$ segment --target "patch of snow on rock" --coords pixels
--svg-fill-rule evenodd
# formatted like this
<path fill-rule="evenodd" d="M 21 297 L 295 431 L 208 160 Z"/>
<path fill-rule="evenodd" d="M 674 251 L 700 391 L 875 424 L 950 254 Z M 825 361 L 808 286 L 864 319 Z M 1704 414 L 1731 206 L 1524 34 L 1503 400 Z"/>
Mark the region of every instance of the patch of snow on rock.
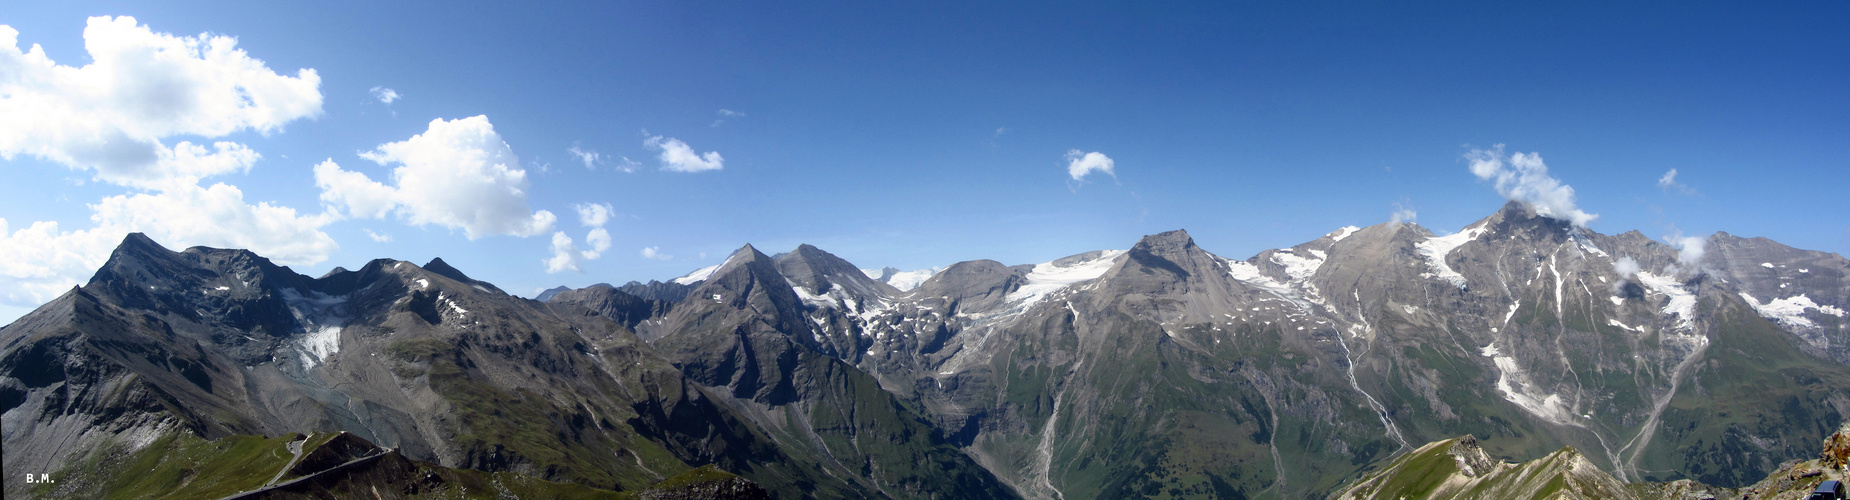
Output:
<path fill-rule="evenodd" d="M 1697 299 L 1693 293 L 1685 289 L 1676 280 L 1669 276 L 1660 276 L 1644 271 L 1638 271 L 1637 276 L 1638 282 L 1651 291 L 1668 297 L 1668 301 L 1662 310 L 1663 315 L 1677 314 L 1679 318 L 1678 327 L 1688 329 L 1694 326 L 1693 321 Z"/>
<path fill-rule="evenodd" d="M 302 345 L 305 351 L 303 360 L 305 365 L 311 367 L 323 362 L 339 350 L 339 334 L 342 329 L 342 326 L 325 326 L 311 332 L 304 337 Z"/>
<path fill-rule="evenodd" d="M 701 268 L 681 277 L 670 280 L 674 283 L 685 285 L 691 285 L 705 280 L 721 267 L 725 264 L 724 263 Z"/>
<path fill-rule="evenodd" d="M 917 287 L 941 270 L 941 268 L 933 268 L 895 273 L 886 282 L 890 285 L 902 291 L 909 291 Z"/>
<path fill-rule="evenodd" d="M 1621 328 L 1630 331 L 1641 333 L 1646 333 L 1642 327 L 1633 327 L 1625 324 L 1615 319 L 1610 319 L 1609 317 L 1608 322 L 1609 325 Z"/>
<path fill-rule="evenodd" d="M 1484 348 L 1482 352 L 1485 356 L 1490 357 L 1500 372 L 1496 385 L 1499 392 L 1506 400 L 1539 417 L 1558 424 L 1570 424 L 1573 415 L 1560 395 L 1543 391 L 1531 382 L 1514 357 L 1504 356 L 1492 345 Z"/>
<path fill-rule="evenodd" d="M 1091 259 L 1067 262 L 1063 259 L 1036 265 L 1027 276 L 1027 283 L 1005 297 L 1008 302 L 1021 302 L 1019 307 L 1025 308 L 1052 294 L 1073 284 L 1096 279 L 1101 276 L 1113 266 L 1118 257 L 1124 254 L 1125 250 L 1104 250 Z"/>
<path fill-rule="evenodd" d="M 1765 318 L 1771 319 L 1791 327 L 1811 328 L 1817 326 L 1814 322 L 1803 316 L 1805 309 L 1815 309 L 1822 313 L 1840 317 L 1846 316 L 1844 310 L 1830 305 L 1820 306 L 1804 294 L 1779 299 L 1775 299 L 1763 304 L 1746 292 L 1738 294 L 1758 313 Z"/>
<path fill-rule="evenodd" d="M 1483 226 L 1468 228 L 1452 235 L 1433 237 L 1416 244 L 1416 250 L 1425 257 L 1434 272 L 1422 275 L 1439 279 L 1449 282 L 1461 289 L 1466 287 L 1466 280 L 1461 274 L 1450 268 L 1446 261 L 1446 256 L 1459 247 L 1481 236 L 1487 231 Z"/>
<path fill-rule="evenodd" d="M 1311 250 L 1313 257 L 1301 257 L 1289 249 L 1281 249 L 1273 254 L 1272 260 L 1285 268 L 1286 274 L 1290 276 L 1293 281 L 1304 281 L 1313 275 L 1325 261 L 1320 251 Z"/>
<path fill-rule="evenodd" d="M 1360 228 L 1355 226 L 1346 226 L 1330 234 L 1333 241 L 1340 241 L 1360 230 Z"/>

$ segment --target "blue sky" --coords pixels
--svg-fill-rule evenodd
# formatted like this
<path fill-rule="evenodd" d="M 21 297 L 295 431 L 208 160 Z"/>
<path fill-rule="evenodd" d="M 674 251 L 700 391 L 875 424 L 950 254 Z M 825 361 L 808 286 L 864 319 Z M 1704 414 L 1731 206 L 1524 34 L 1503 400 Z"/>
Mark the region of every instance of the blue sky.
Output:
<path fill-rule="evenodd" d="M 0 13 L 17 38 L 0 64 L 1 219 L 0 320 L 8 321 L 89 275 L 126 230 L 143 230 L 167 246 L 247 246 L 311 275 L 385 256 L 419 262 L 437 257 L 523 296 L 551 286 L 670 278 L 713 263 L 746 242 L 772 254 L 809 242 L 866 267 L 926 268 L 979 258 L 1027 264 L 1100 248 L 1127 248 L 1144 234 L 1185 227 L 1209 251 L 1236 258 L 1313 239 L 1341 226 L 1380 224 L 1402 209 L 1441 234 L 1490 214 L 1505 201 L 1497 181 L 1473 175 L 1471 154 L 1504 144 L 1498 159 L 1516 169 L 1516 153 L 1537 153 L 1600 233 L 1766 236 L 1797 247 L 1850 254 L 1850 34 L 1850 3 L 1580 5 L 1336 3 L 1277 5 L 1010 4 L 914 5 L 862 2 L 792 6 L 712 3 L 442 4 L 330 2 L 288 7 L 261 2 L 31 2 Z M 129 50 L 202 35 L 231 37 L 243 55 L 181 54 Z M 102 156 L 105 133 L 166 157 Z M 95 44 L 126 49 L 105 78 L 86 43 L 87 24 Z M 1072 175 L 1073 151 L 1109 157 L 1111 168 Z M 587 224 L 577 209 L 589 203 L 610 208 L 601 224 Z M 134 57 L 198 59 L 149 65 Z M 571 149 L 599 154 L 589 169 Z"/>

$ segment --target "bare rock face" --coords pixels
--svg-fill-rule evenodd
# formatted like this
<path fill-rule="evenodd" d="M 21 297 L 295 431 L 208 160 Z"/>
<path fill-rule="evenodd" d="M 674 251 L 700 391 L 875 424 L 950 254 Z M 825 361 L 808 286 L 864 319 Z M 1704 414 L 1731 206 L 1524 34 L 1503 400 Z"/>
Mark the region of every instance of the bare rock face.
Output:
<path fill-rule="evenodd" d="M 667 480 L 639 493 L 638 498 L 648 500 L 758 500 L 772 498 L 767 491 L 753 482 L 711 466 L 704 466 Z"/>
<path fill-rule="evenodd" d="M 1456 458 L 1460 473 L 1467 477 L 1480 477 L 1498 471 L 1500 467 L 1498 462 L 1492 459 L 1479 447 L 1475 437 L 1468 435 L 1456 440 L 1447 453 Z"/>
<path fill-rule="evenodd" d="M 1846 423 L 1844 427 L 1825 439 L 1822 448 L 1819 459 L 1820 463 L 1827 467 L 1835 467 L 1841 469 L 1850 469 L 1850 423 Z"/>

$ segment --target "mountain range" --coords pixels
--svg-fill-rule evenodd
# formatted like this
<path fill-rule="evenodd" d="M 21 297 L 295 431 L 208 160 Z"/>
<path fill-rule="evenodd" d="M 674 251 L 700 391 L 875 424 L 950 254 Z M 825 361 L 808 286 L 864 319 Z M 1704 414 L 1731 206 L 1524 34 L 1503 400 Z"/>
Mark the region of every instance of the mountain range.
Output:
<path fill-rule="evenodd" d="M 1095 250 L 1031 266 L 977 260 L 925 272 L 867 271 L 811 245 L 770 256 L 747 244 L 718 265 L 669 281 L 548 291 L 543 301 L 512 296 L 437 259 L 423 265 L 383 258 L 311 279 L 247 251 L 197 247 L 174 253 L 140 234 L 129 235 L 91 280 L 0 330 L 0 406 L 4 406 L 4 472 L 69 480 L 6 483 L 7 496 L 64 496 L 89 491 L 141 453 L 176 441 L 267 443 L 295 433 L 346 432 L 432 470 L 472 470 L 612 492 L 640 492 L 705 465 L 740 476 L 778 497 L 1004 498 L 1296 498 L 1328 496 L 1463 435 L 1483 461 L 1523 461 L 1554 456 L 1564 448 L 1618 484 L 1688 480 L 1730 489 L 1755 484 L 1789 460 L 1807 456 L 1850 415 L 1850 260 L 1723 232 L 1678 249 L 1635 232 L 1608 236 L 1513 203 L 1457 232 L 1441 235 L 1413 223 L 1341 228 L 1309 242 L 1236 260 L 1202 250 L 1184 230 L 1146 236 L 1125 250 Z M 415 498 L 412 482 L 386 482 L 386 492 Z"/>

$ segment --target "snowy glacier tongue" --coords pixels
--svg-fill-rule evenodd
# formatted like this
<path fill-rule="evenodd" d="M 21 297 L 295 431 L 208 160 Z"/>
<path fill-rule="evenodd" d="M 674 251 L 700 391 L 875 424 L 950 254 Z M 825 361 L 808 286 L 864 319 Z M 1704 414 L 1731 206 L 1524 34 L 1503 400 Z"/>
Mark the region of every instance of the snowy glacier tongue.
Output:
<path fill-rule="evenodd" d="M 1811 328 L 1816 326 L 1815 322 L 1803 316 L 1806 309 L 1816 309 L 1821 313 L 1841 317 L 1847 315 L 1843 309 L 1828 305 L 1819 306 L 1804 293 L 1790 297 L 1775 299 L 1762 303 L 1745 291 L 1738 294 L 1761 316 L 1781 323 L 1791 327 Z"/>
<path fill-rule="evenodd" d="M 705 280 L 721 267 L 725 264 L 724 263 L 716 265 L 700 268 L 684 276 L 670 280 L 674 283 L 685 285 L 690 285 Z"/>
<path fill-rule="evenodd" d="M 1360 230 L 1360 228 L 1355 226 L 1346 226 L 1329 235 L 1333 241 L 1339 242 L 1354 233 Z"/>
<path fill-rule="evenodd" d="M 1450 268 L 1446 261 L 1447 255 L 1457 248 L 1483 235 L 1487 230 L 1481 225 L 1474 228 L 1468 228 L 1455 234 L 1430 238 L 1415 245 L 1417 251 L 1424 256 L 1434 272 L 1422 274 L 1426 277 L 1441 279 L 1450 283 L 1461 289 L 1466 287 L 1466 280 L 1461 274 Z"/>
<path fill-rule="evenodd" d="M 909 291 L 915 288 L 937 273 L 941 268 L 899 272 L 890 277 L 887 283 L 892 286 L 902 291 Z"/>
<path fill-rule="evenodd" d="M 1018 307 L 1025 309 L 1049 295 L 1073 284 L 1098 278 L 1110 269 L 1118 257 L 1127 251 L 1121 250 L 1104 250 L 1092 259 L 1062 264 L 1058 261 L 1039 264 L 1027 275 L 1027 283 L 1005 297 L 1008 302 L 1022 302 Z"/>
<path fill-rule="evenodd" d="M 310 368 L 324 362 L 339 350 L 339 335 L 346 321 L 346 304 L 350 296 L 331 296 L 321 292 L 312 291 L 306 296 L 296 289 L 284 288 L 281 293 L 290 310 L 306 330 L 299 343 L 299 356 L 305 368 Z"/>
<path fill-rule="evenodd" d="M 1672 276 L 1661 276 L 1645 271 L 1638 271 L 1636 276 L 1639 283 L 1651 291 L 1670 298 L 1660 313 L 1666 315 L 1675 314 L 1679 315 L 1678 327 L 1686 329 L 1693 328 L 1694 324 L 1693 319 L 1697 302 L 1696 296 L 1691 292 L 1685 289 Z"/>

